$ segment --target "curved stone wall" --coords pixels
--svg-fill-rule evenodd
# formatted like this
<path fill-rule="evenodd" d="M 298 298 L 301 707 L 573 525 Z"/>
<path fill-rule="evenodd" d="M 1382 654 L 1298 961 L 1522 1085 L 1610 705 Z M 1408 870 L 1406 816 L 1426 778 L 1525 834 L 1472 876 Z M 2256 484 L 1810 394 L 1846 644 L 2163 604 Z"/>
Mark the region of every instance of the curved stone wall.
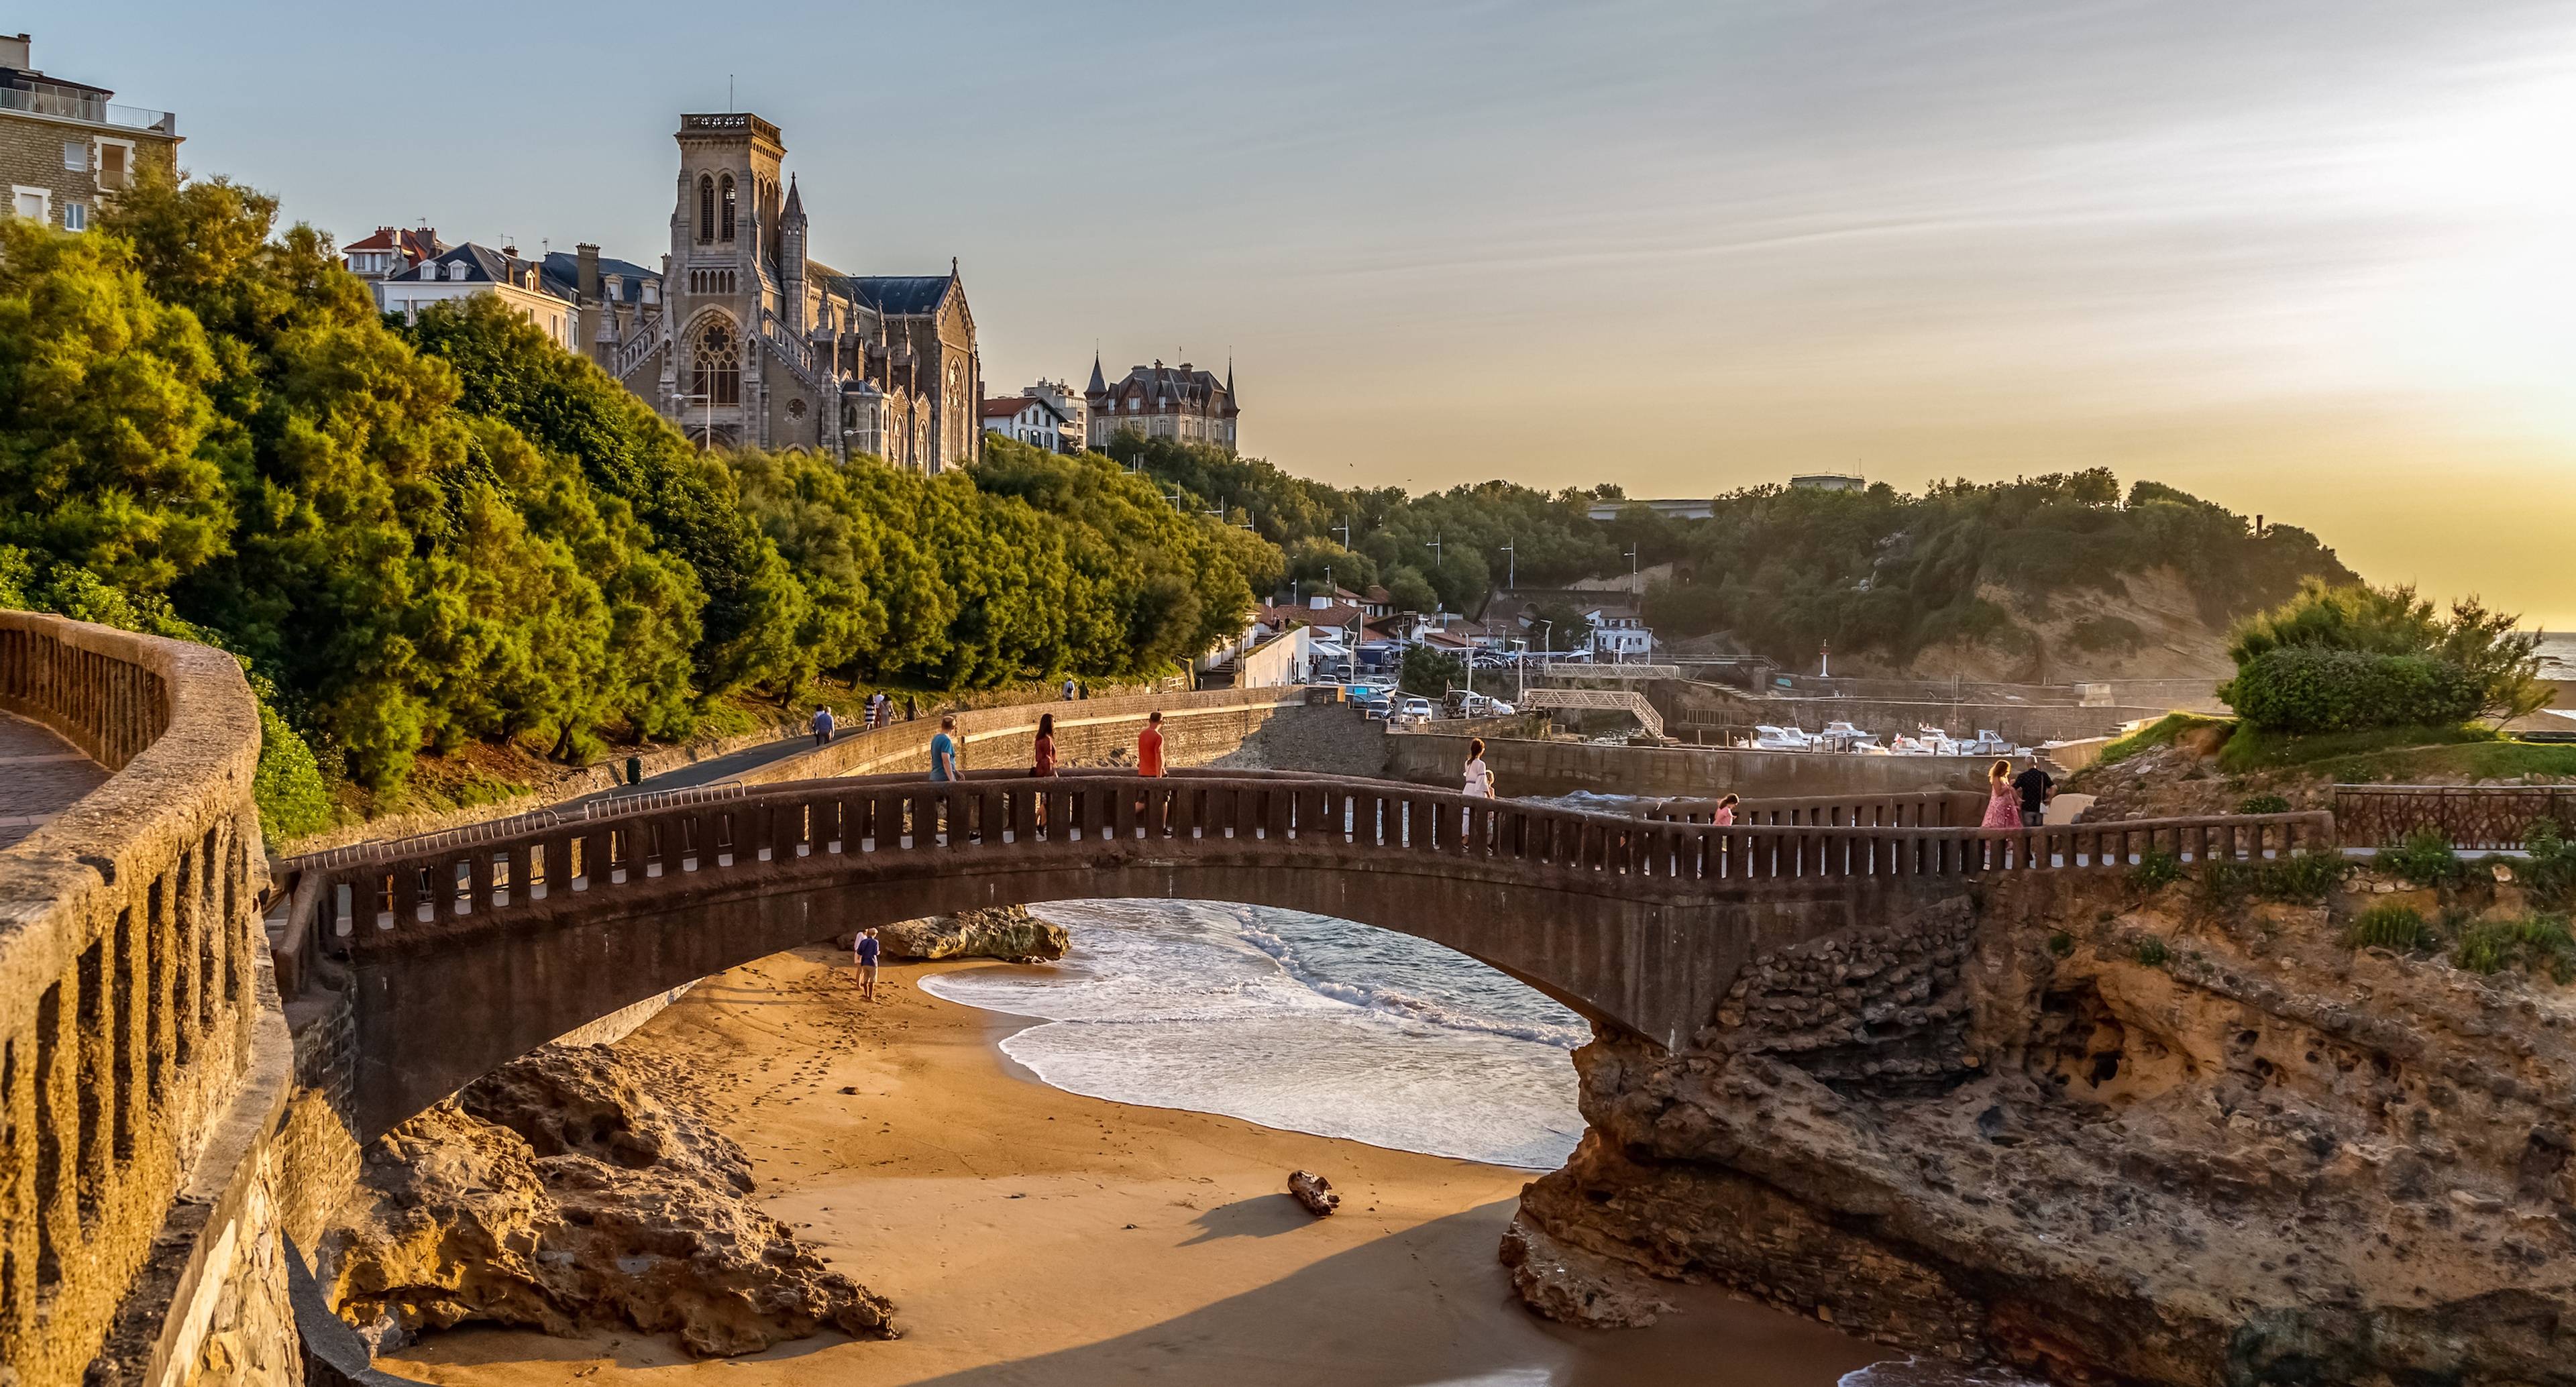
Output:
<path fill-rule="evenodd" d="M 251 793 L 261 738 L 256 706 L 236 664 L 219 651 L 39 614 L 0 610 L 0 707 L 51 726 L 114 772 L 106 783 L 0 856 L 0 1360 L 20 1383 L 196 1381 L 219 1314 L 256 1322 L 260 1309 L 239 1304 L 239 1286 L 276 1248 L 265 1232 L 267 1130 L 285 1093 L 288 1046 L 257 919 L 266 863 Z M 215 1378 L 260 1380 L 228 1359 Z"/>

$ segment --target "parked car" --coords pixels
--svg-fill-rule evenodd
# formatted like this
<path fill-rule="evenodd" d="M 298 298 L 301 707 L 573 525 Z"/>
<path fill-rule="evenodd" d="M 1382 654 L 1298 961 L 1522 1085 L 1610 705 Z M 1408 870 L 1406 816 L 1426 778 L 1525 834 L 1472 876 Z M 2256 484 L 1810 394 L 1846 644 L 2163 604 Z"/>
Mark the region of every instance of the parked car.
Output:
<path fill-rule="evenodd" d="M 1434 718 L 1434 709 L 1428 699 L 1417 696 L 1405 698 L 1397 708 L 1392 721 L 1400 724 L 1425 725 Z"/>
<path fill-rule="evenodd" d="M 1368 699 L 1362 706 L 1365 717 L 1380 720 L 1391 720 L 1392 706 L 1389 700 L 1382 697 Z"/>

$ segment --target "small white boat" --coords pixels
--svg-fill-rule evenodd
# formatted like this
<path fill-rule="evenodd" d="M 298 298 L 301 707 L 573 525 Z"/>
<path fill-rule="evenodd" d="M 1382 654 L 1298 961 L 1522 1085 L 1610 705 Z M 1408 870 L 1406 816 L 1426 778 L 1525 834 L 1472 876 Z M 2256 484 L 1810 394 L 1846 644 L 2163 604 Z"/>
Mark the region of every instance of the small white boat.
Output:
<path fill-rule="evenodd" d="M 1804 751 L 1812 749 L 1813 739 L 1800 728 L 1767 725 L 1756 725 L 1753 749 L 1789 751 Z"/>

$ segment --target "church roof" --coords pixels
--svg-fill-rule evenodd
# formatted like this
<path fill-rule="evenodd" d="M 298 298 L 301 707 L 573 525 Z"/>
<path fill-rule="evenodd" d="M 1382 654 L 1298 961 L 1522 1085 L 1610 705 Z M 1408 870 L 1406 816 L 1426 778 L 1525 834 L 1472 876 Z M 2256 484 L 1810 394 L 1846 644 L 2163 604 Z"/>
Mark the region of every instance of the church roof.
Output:
<path fill-rule="evenodd" d="M 936 312 L 944 301 L 953 283 L 953 276 L 875 276 L 843 277 L 852 296 L 887 315 L 926 315 Z"/>

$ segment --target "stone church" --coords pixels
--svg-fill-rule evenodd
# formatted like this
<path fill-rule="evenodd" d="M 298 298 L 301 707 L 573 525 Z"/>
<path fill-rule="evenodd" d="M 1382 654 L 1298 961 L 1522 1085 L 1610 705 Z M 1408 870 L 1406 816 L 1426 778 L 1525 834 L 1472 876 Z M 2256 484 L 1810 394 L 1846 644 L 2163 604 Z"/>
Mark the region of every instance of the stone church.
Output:
<path fill-rule="evenodd" d="M 982 380 L 974 326 L 954 260 L 946 276 L 850 276 L 808 257 L 808 223 L 794 179 L 780 176 L 784 147 L 779 128 L 752 113 L 682 115 L 677 198 L 659 282 L 608 284 L 595 246 L 584 245 L 575 266 L 582 337 L 593 360 L 694 438 L 714 445 L 813 449 L 841 460 L 858 453 L 932 473 L 973 460 L 979 445 Z"/>

